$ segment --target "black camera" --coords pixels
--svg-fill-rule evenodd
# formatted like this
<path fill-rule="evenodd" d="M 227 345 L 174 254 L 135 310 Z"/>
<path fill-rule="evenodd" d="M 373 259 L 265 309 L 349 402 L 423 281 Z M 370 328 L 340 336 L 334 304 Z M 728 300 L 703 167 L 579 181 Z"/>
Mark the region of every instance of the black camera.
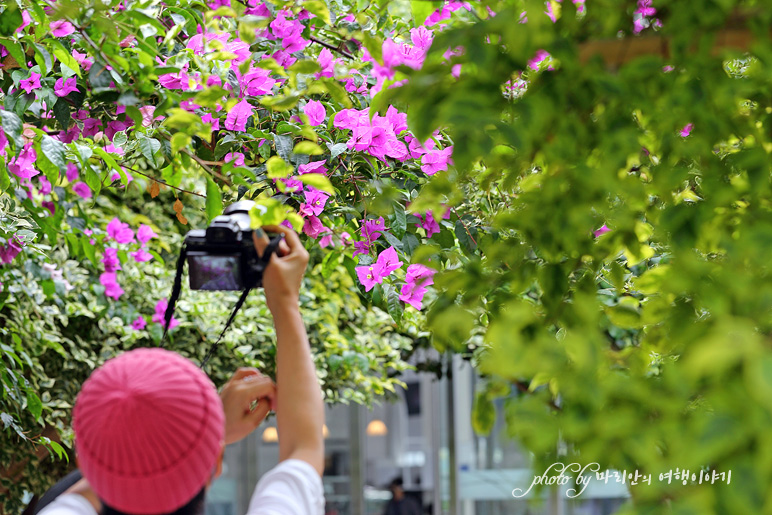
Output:
<path fill-rule="evenodd" d="M 194 290 L 244 290 L 262 286 L 262 275 L 268 260 L 259 258 L 253 243 L 250 210 L 255 206 L 254 202 L 246 200 L 234 203 L 226 208 L 223 215 L 214 218 L 206 230 L 190 230 L 184 239 L 189 270 L 190 288 Z M 270 258 L 270 252 L 266 252 L 264 258 Z"/>

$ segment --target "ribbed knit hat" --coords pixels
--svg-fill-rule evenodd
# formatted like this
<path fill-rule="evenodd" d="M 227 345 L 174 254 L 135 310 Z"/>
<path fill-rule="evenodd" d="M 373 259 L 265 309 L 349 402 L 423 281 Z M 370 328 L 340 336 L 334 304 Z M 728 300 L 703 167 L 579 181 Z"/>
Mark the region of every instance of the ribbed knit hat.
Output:
<path fill-rule="evenodd" d="M 73 423 L 79 466 L 95 492 L 106 504 L 118 510 L 137 515 L 172 512 L 188 503 L 212 476 L 224 439 L 224 417 L 223 406 L 214 386 L 205 374 L 190 361 L 175 353 L 160 348 L 132 350 L 108 361 L 93 373 L 84 384 L 74 406 Z"/>

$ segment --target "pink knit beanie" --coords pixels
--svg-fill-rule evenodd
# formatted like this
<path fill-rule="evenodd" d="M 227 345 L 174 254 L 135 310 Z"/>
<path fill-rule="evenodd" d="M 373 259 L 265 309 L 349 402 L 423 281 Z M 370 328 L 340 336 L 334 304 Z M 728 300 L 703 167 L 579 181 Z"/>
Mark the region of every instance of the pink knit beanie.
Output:
<path fill-rule="evenodd" d="M 190 361 L 173 352 L 155 348 L 133 350 L 108 361 L 88 378 L 78 396 L 73 413 L 73 425 L 80 468 L 95 492 L 107 505 L 124 512 L 139 515 L 172 512 L 189 502 L 213 475 L 224 440 L 224 414 L 222 404 L 214 386 L 205 374 Z"/>

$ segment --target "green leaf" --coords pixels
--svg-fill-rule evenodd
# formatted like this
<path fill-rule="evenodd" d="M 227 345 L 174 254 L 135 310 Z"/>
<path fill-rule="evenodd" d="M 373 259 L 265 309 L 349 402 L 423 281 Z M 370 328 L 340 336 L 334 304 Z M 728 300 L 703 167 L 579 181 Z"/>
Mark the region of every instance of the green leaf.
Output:
<path fill-rule="evenodd" d="M 283 159 L 288 161 L 291 160 L 292 148 L 292 137 L 287 135 L 283 135 L 276 134 L 274 137 L 274 141 L 277 154 Z"/>
<path fill-rule="evenodd" d="M 194 98 L 194 102 L 204 107 L 214 108 L 221 99 L 229 94 L 227 90 L 219 86 L 213 86 L 200 91 Z"/>
<path fill-rule="evenodd" d="M 19 64 L 22 69 L 27 69 L 27 64 L 23 48 L 20 43 L 10 40 L 4 40 L 0 41 L 0 45 L 3 45 L 14 60 Z"/>
<path fill-rule="evenodd" d="M 11 111 L 4 110 L 0 110 L 0 123 L 6 136 L 9 137 L 14 144 L 18 153 L 24 146 L 24 141 L 22 137 L 23 126 L 21 118 Z"/>
<path fill-rule="evenodd" d="M 334 101 L 346 108 L 352 108 L 352 103 L 348 93 L 342 84 L 336 79 L 325 77 L 319 79 Z"/>
<path fill-rule="evenodd" d="M 113 80 L 111 75 L 104 64 L 98 61 L 91 66 L 89 73 L 89 82 L 93 88 L 108 88 Z"/>
<path fill-rule="evenodd" d="M 395 288 L 391 285 L 387 285 L 389 286 L 384 288 L 386 297 L 387 311 L 395 322 L 399 323 L 402 319 L 404 311 L 404 307 Z"/>
<path fill-rule="evenodd" d="M 69 127 L 71 119 L 71 115 L 69 105 L 64 98 L 59 98 L 53 107 L 53 112 L 56 119 L 64 130 L 67 130 Z"/>
<path fill-rule="evenodd" d="M 477 246 L 477 229 L 469 223 L 460 219 L 456 221 L 455 228 L 455 235 L 464 250 L 468 252 L 473 252 Z"/>
<path fill-rule="evenodd" d="M 292 73 L 313 74 L 319 72 L 321 68 L 318 62 L 314 60 L 308 59 L 302 59 L 304 60 L 299 60 L 288 68 L 288 71 Z"/>
<path fill-rule="evenodd" d="M 121 182 L 124 186 L 128 184 L 128 180 L 126 175 L 122 168 L 120 167 L 111 155 L 99 147 L 96 147 L 92 150 L 103 159 L 111 169 L 117 172 L 121 178 Z M 92 188 L 93 191 L 94 187 L 89 184 Z"/>
<path fill-rule="evenodd" d="M 478 435 L 485 436 L 489 435 L 495 423 L 496 417 L 496 410 L 493 403 L 484 392 L 478 392 L 475 397 L 472 410 L 472 425 L 473 429 Z"/>
<path fill-rule="evenodd" d="M 191 136 L 187 134 L 182 132 L 178 132 L 173 135 L 171 139 L 171 150 L 174 155 L 179 154 L 180 150 L 186 148 L 190 144 L 192 140 Z"/>
<path fill-rule="evenodd" d="M 306 0 L 302 2 L 302 7 L 319 18 L 323 21 L 328 25 L 331 25 L 332 23 L 329 9 L 326 4 L 323 0 Z"/>
<path fill-rule="evenodd" d="M 337 143 L 333 145 L 327 144 L 331 154 L 330 159 L 333 159 L 344 153 L 348 151 L 348 146 L 344 143 Z"/>
<path fill-rule="evenodd" d="M 9 188 L 10 184 L 10 178 L 7 171 L 7 167 L 2 163 L 0 163 L 0 192 L 4 192 Z"/>
<path fill-rule="evenodd" d="M 427 17 L 433 13 L 437 9 L 442 7 L 442 1 L 416 0 L 411 0 L 411 8 L 413 15 L 414 26 L 417 27 L 423 25 Z"/>
<path fill-rule="evenodd" d="M 211 177 L 207 176 L 206 199 L 206 212 L 209 223 L 213 218 L 222 214 L 223 209 L 222 194 L 220 189 Z"/>
<path fill-rule="evenodd" d="M 66 173 L 67 163 L 66 154 L 65 156 L 66 149 L 65 145 L 60 141 L 44 134 L 40 146 L 43 153 L 43 157 L 57 167 L 61 174 Z M 55 184 L 54 180 L 51 184 Z"/>
<path fill-rule="evenodd" d="M 295 107 L 300 99 L 300 95 L 287 95 L 285 96 L 265 96 L 260 99 L 260 103 L 265 106 L 270 108 L 275 111 L 286 111 Z"/>
<path fill-rule="evenodd" d="M 42 75 L 45 76 L 53 70 L 53 60 L 50 54 L 46 48 L 42 45 L 36 43 L 34 44 L 35 50 L 35 62 L 40 66 Z"/>
<path fill-rule="evenodd" d="M 89 241 L 84 241 L 82 247 L 84 253 L 91 263 L 92 263 L 95 267 L 98 263 L 95 252 L 95 247 L 87 242 Z"/>
<path fill-rule="evenodd" d="M 307 174 L 302 174 L 297 177 L 302 183 L 315 188 L 321 191 L 334 195 L 335 191 L 329 180 L 325 175 L 317 173 L 305 173 Z"/>
<path fill-rule="evenodd" d="M 618 327 L 625 329 L 636 329 L 642 327 L 639 305 L 639 301 L 632 297 L 622 297 L 617 306 L 606 307 L 606 313 L 612 323 Z"/>
<path fill-rule="evenodd" d="M 302 141 L 294 146 L 293 153 L 297 154 L 316 155 L 320 155 L 325 154 L 321 147 L 317 144 L 309 141 Z"/>
<path fill-rule="evenodd" d="M 27 409 L 36 421 L 41 417 L 42 411 L 43 406 L 41 401 L 37 394 L 31 389 L 28 389 L 26 393 L 27 401 Z"/>
<path fill-rule="evenodd" d="M 54 451 L 59 459 L 64 458 L 68 464 L 69 462 L 69 456 L 63 447 L 58 443 L 54 441 L 50 440 L 45 444 L 48 446 Z"/>
<path fill-rule="evenodd" d="M 15 2 L 5 2 L 5 9 L 0 17 L 0 35 L 5 36 L 12 36 L 21 25 L 23 22 L 22 14 Z"/>
<path fill-rule="evenodd" d="M 266 58 L 268 59 L 263 59 L 257 62 L 255 66 L 265 69 L 267 69 L 281 76 L 287 76 L 287 72 L 285 68 L 278 64 L 278 62 L 273 58 Z"/>
<path fill-rule="evenodd" d="M 80 65 L 74 57 L 73 57 L 71 52 L 67 51 L 63 45 L 59 41 L 51 40 L 54 56 L 64 65 L 73 71 L 79 77 L 81 77 Z"/>
<path fill-rule="evenodd" d="M 340 261 L 340 251 L 334 250 L 327 253 L 324 258 L 321 264 L 321 274 L 325 279 L 329 279 L 335 270 L 338 265 Z"/>
<path fill-rule="evenodd" d="M 268 178 L 275 179 L 287 177 L 294 172 L 294 167 L 278 156 L 273 156 L 266 162 Z"/>
<path fill-rule="evenodd" d="M 386 240 L 390 245 L 394 246 L 396 250 L 401 251 L 403 250 L 402 242 L 397 238 L 389 231 L 384 231 L 381 233 Z"/>
<path fill-rule="evenodd" d="M 406 227 L 406 215 L 404 206 L 400 203 L 394 203 L 394 221 L 391 226 L 391 229 L 396 237 L 401 239 L 405 233 Z"/>
<path fill-rule="evenodd" d="M 161 142 L 154 138 L 151 138 L 139 133 L 137 134 L 138 146 L 141 153 L 151 164 L 155 162 L 155 156 L 161 147 Z"/>

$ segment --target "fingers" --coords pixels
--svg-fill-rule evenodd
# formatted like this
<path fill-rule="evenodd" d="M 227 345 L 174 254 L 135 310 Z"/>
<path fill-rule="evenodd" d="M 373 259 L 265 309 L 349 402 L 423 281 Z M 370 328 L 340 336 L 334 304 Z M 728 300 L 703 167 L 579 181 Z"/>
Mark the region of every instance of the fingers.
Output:
<path fill-rule="evenodd" d="M 285 240 L 286 239 L 282 239 L 279 244 L 277 251 L 277 254 L 281 257 L 288 255 L 290 253 L 290 249 Z"/>
<path fill-rule="evenodd" d="M 270 242 L 269 238 L 265 232 L 262 228 L 258 228 L 253 231 L 253 242 L 258 255 L 261 256 Z"/>
<path fill-rule="evenodd" d="M 289 254 L 293 254 L 304 249 L 297 233 L 293 230 L 283 226 L 265 226 L 264 229 L 268 231 L 284 234 L 286 243 L 289 250 Z"/>
<path fill-rule="evenodd" d="M 258 369 L 251 367 L 241 367 L 236 370 L 232 377 L 230 381 L 243 379 L 247 377 L 252 376 L 262 377 L 262 373 Z"/>
<path fill-rule="evenodd" d="M 265 400 L 261 400 L 258 404 L 254 411 L 250 412 L 245 416 L 245 420 L 252 425 L 253 428 L 255 428 L 265 419 L 268 414 L 270 410 L 270 403 Z"/>

